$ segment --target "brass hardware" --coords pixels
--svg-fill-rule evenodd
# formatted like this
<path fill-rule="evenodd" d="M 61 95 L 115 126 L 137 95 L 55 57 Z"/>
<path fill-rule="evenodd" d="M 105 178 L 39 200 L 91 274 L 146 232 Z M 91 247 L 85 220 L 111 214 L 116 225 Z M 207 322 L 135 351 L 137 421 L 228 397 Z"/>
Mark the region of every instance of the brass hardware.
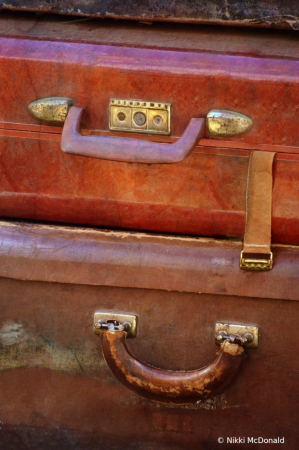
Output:
<path fill-rule="evenodd" d="M 55 125 L 63 125 L 68 113 L 69 109 L 73 105 L 73 101 L 69 98 L 63 97 L 49 97 L 36 100 L 32 102 L 28 105 L 28 111 L 30 115 L 39 120 Z"/>
<path fill-rule="evenodd" d="M 265 259 L 243 258 L 243 251 L 241 251 L 240 258 L 240 268 L 245 270 L 266 271 L 271 270 L 273 267 L 273 254 L 274 253 L 270 252 L 270 259 Z"/>
<path fill-rule="evenodd" d="M 94 327 L 93 329 L 95 334 L 101 334 L 103 330 L 116 331 L 127 331 L 127 338 L 135 338 L 137 334 L 137 317 L 133 315 L 108 313 L 96 312 L 94 316 Z"/>
<path fill-rule="evenodd" d="M 244 346 L 244 345 L 252 342 L 253 340 L 253 335 L 250 333 L 245 333 L 245 335 L 243 336 L 235 335 L 233 334 L 229 335 L 224 331 L 220 331 L 220 332 L 216 337 L 216 341 L 220 343 L 224 341 L 225 340 L 229 340 L 230 343 L 235 343 L 239 345 Z"/>
<path fill-rule="evenodd" d="M 152 134 L 167 135 L 171 134 L 171 104 L 169 103 L 143 101 L 139 100 L 130 100 L 110 99 L 109 106 L 109 130 L 143 133 Z"/>
<path fill-rule="evenodd" d="M 139 126 L 143 126 L 146 122 L 147 118 L 145 114 L 142 112 L 136 112 L 133 116 L 133 121 L 135 124 Z M 122 114 L 121 112 L 120 114 Z"/>
<path fill-rule="evenodd" d="M 258 348 L 259 340 L 259 330 L 257 326 L 247 326 L 234 324 L 216 323 L 215 328 L 215 344 L 220 345 L 223 340 L 228 339 L 233 343 L 242 344 L 244 347 L 254 349 Z"/>
<path fill-rule="evenodd" d="M 246 133 L 251 129 L 253 125 L 253 121 L 247 116 L 241 113 L 233 111 L 227 110 L 211 110 L 207 115 L 207 130 L 209 134 L 213 136 L 226 137 L 230 137 Z"/>

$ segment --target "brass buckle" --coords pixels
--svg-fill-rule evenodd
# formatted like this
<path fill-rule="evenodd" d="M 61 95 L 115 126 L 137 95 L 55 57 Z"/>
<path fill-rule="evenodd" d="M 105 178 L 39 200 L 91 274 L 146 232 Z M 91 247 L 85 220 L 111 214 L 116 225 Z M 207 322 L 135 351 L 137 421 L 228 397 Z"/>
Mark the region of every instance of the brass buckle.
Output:
<path fill-rule="evenodd" d="M 262 271 L 271 270 L 273 267 L 273 254 L 274 253 L 270 252 L 270 259 L 259 259 L 247 258 L 243 258 L 243 251 L 241 251 L 240 258 L 240 268 L 244 270 L 253 270 Z"/>

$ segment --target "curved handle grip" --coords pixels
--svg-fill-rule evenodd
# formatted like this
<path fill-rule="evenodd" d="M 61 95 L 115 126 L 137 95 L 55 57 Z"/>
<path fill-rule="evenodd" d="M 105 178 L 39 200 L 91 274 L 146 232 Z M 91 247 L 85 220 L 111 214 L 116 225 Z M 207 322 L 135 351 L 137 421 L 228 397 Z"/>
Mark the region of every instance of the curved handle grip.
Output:
<path fill-rule="evenodd" d="M 201 369 L 192 371 L 178 371 L 180 372 L 161 370 L 145 365 L 132 357 L 129 352 L 126 345 L 126 332 L 120 331 L 104 331 L 101 335 L 101 340 L 103 355 L 108 365 L 112 372 L 119 381 L 128 388 L 137 394 L 148 399 L 160 402 L 174 404 L 184 404 L 193 403 L 206 400 L 220 393 L 228 386 L 235 376 L 238 371 L 244 355 L 244 348 L 237 344 L 233 344 L 228 341 L 224 341 L 221 345 L 221 350 L 213 363 Z"/>
<path fill-rule="evenodd" d="M 191 119 L 191 120 L 184 133 L 178 141 L 172 144 L 141 141 L 134 139 L 92 136 L 80 136 L 80 121 L 83 110 L 84 109 L 72 106 L 70 109 L 64 124 L 61 142 L 61 148 L 64 152 L 77 155 L 116 161 L 146 163 L 175 163 L 183 160 L 193 151 L 204 132 L 205 126 L 205 119 Z"/>

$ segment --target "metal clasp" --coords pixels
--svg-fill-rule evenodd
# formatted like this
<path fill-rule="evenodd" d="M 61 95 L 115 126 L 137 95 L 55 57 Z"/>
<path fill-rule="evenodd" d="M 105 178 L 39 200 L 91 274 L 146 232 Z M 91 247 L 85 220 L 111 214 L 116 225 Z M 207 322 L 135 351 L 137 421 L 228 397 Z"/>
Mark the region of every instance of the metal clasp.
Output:
<path fill-rule="evenodd" d="M 129 322 L 120 323 L 119 321 L 113 320 L 105 322 L 99 321 L 94 324 L 95 329 L 105 331 L 103 330 L 112 331 L 124 331 L 129 332 L 132 326 Z"/>
<path fill-rule="evenodd" d="M 207 115 L 207 130 L 209 134 L 213 136 L 224 137 L 229 137 L 243 134 L 251 130 L 253 123 L 252 119 L 244 114 L 235 111 L 227 110 L 216 109 L 210 111 Z"/>
<path fill-rule="evenodd" d="M 126 338 L 132 338 L 136 337 L 137 333 L 137 317 L 133 315 L 96 312 L 94 316 L 94 334 L 100 334 L 104 331 L 124 331 L 127 333 Z"/>
<path fill-rule="evenodd" d="M 68 114 L 69 110 L 73 104 L 73 100 L 69 98 L 65 97 L 47 97 L 36 100 L 32 102 L 28 105 L 28 111 L 31 116 L 38 120 L 44 121 L 53 125 L 63 125 Z"/>
<path fill-rule="evenodd" d="M 270 259 L 261 259 L 247 258 L 243 258 L 243 251 L 241 251 L 240 258 L 240 268 L 246 270 L 251 270 L 262 271 L 271 270 L 273 267 L 273 254 L 274 253 L 270 252 Z"/>
<path fill-rule="evenodd" d="M 232 343 L 235 343 L 244 346 L 244 347 L 254 349 L 258 347 L 259 334 L 259 330 L 257 326 L 249 326 L 234 324 L 220 323 L 216 323 L 215 328 L 215 344 L 220 345 L 224 340 L 228 340 Z"/>

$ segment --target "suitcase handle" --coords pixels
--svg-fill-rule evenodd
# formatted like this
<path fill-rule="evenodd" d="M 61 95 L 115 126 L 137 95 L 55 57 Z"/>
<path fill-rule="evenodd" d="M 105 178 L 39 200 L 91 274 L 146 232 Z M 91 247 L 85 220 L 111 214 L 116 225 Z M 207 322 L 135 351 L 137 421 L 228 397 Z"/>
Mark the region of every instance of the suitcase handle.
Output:
<path fill-rule="evenodd" d="M 164 403 L 175 404 L 186 404 L 204 401 L 220 393 L 228 386 L 235 376 L 239 369 L 244 356 L 244 349 L 242 345 L 225 340 L 221 344 L 221 349 L 215 360 L 209 365 L 198 370 L 188 371 L 169 371 L 157 369 L 142 363 L 135 359 L 129 352 L 126 345 L 126 331 L 103 331 L 101 334 L 101 344 L 104 357 L 109 367 L 116 378 L 125 386 L 137 394 L 148 399 Z"/>
<path fill-rule="evenodd" d="M 82 136 L 80 133 L 80 122 L 83 108 L 73 106 L 70 109 L 64 124 L 61 142 L 61 149 L 66 153 L 108 160 L 128 162 L 145 163 L 175 163 L 183 160 L 192 152 L 203 135 L 205 130 L 205 119 L 192 119 L 181 137 L 177 142 L 170 144 L 141 141 L 135 139 L 125 138 L 90 136 Z"/>

